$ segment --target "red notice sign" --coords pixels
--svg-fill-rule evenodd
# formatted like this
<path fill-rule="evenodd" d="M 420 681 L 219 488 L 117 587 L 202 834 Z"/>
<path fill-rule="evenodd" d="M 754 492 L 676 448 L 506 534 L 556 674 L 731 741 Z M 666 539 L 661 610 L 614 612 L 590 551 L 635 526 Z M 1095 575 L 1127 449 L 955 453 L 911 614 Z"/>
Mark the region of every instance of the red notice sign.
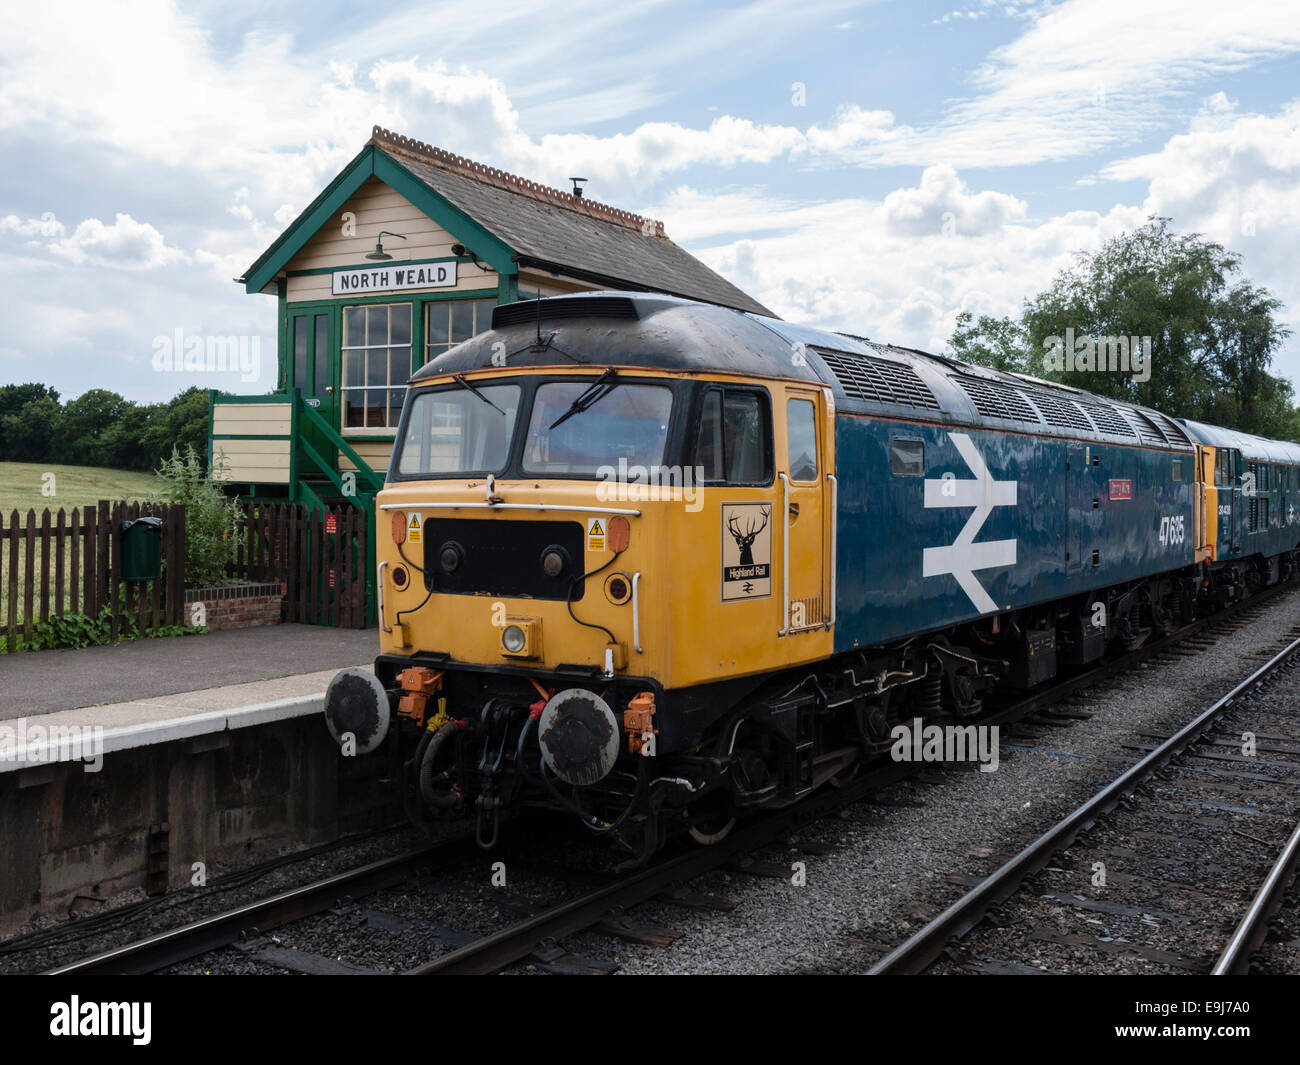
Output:
<path fill-rule="evenodd" d="M 1132 500 L 1132 484 L 1131 480 L 1109 480 L 1109 498 L 1112 500 Z"/>
<path fill-rule="evenodd" d="M 333 515 L 327 515 L 325 523 L 325 532 L 328 534 L 337 534 L 337 516 Z"/>

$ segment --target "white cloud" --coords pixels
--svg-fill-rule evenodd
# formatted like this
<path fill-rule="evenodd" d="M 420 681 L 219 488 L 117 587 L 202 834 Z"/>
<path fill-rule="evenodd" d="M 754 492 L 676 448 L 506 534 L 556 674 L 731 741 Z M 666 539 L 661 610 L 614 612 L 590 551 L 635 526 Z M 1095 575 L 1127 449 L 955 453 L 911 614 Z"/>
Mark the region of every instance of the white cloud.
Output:
<path fill-rule="evenodd" d="M 1026 203 L 996 190 L 971 191 L 950 166 L 925 170 L 916 185 L 895 190 L 879 200 L 857 198 L 801 205 L 754 190 L 733 189 L 715 195 L 681 186 L 655 209 L 676 239 L 782 316 L 934 351 L 943 350 L 959 310 L 999 315 L 1017 312 L 1024 298 L 1038 291 L 1081 250 L 1096 250 L 1106 238 L 1143 222 L 1142 208 L 1118 205 L 1107 213 L 1075 211 L 1032 224 L 1025 221 Z M 952 214 L 954 224 L 945 225 L 944 214 Z"/>
<path fill-rule="evenodd" d="M 147 270 L 189 259 L 188 255 L 181 250 L 167 245 L 162 234 L 150 224 L 137 221 L 128 214 L 118 213 L 113 224 L 107 225 L 95 217 L 81 221 L 72 233 L 49 245 L 52 253 L 73 263 L 129 270 Z"/>
<path fill-rule="evenodd" d="M 61 236 L 65 231 L 65 227 L 57 219 L 53 212 L 44 212 L 40 218 L 20 218 L 14 215 L 10 215 L 0 218 L 0 233 L 12 233 L 28 238 Z M 40 242 L 33 240 L 28 244 L 33 247 Z"/>

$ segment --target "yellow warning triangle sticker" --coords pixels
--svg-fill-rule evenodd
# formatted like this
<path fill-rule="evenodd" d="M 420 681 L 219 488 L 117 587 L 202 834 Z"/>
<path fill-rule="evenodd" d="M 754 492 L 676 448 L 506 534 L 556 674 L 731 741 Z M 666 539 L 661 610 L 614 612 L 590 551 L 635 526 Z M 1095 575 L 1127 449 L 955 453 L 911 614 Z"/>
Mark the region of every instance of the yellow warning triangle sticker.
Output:
<path fill-rule="evenodd" d="M 409 528 L 418 530 L 420 527 L 420 520 L 418 514 L 412 514 L 409 524 Z"/>
<path fill-rule="evenodd" d="M 589 529 L 589 535 L 594 536 L 603 536 L 604 534 L 599 519 L 594 519 Z"/>

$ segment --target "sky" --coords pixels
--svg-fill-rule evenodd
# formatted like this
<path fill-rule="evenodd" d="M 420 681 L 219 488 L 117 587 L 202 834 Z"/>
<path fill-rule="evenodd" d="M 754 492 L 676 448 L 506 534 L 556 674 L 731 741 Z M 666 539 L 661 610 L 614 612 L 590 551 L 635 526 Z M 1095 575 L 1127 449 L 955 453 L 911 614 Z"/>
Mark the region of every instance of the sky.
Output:
<path fill-rule="evenodd" d="M 193 384 L 250 395 L 275 388 L 275 300 L 233 282 L 362 147 L 376 124 L 562 189 L 580 174 L 591 198 L 664 221 L 668 235 L 784 318 L 942 352 L 959 312 L 1013 314 L 1075 259 L 1156 213 L 1241 253 L 1245 275 L 1283 300 L 1285 323 L 1300 333 L 1300 17 L 1287 0 L 956 0 L 916 2 L 606 0 L 429 2 L 404 4 L 196 2 L 42 3 L 0 11 L 0 382 L 44 381 L 68 398 L 104 387 L 141 402 L 162 400 Z M 154 367 L 159 343 L 176 336 L 246 336 L 262 354 L 261 374 L 176 372 Z M 1288 341 L 1273 368 L 1300 386 L 1300 334 Z"/>

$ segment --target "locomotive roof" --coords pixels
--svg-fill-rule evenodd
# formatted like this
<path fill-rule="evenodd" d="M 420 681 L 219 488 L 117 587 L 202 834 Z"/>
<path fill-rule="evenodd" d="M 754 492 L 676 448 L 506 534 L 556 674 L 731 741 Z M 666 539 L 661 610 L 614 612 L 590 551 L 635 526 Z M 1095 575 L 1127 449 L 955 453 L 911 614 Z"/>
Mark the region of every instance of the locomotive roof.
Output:
<path fill-rule="evenodd" d="M 1234 430 L 1186 419 L 1180 419 L 1196 439 L 1209 446 L 1239 449 L 1244 458 L 1255 461 L 1294 464 L 1300 464 L 1300 446 L 1292 442 L 1273 440 Z"/>
<path fill-rule="evenodd" d="M 842 412 L 881 414 L 906 420 L 921 420 L 1174 449 L 1189 451 L 1193 443 L 1182 425 L 1157 411 L 1100 397 L 1069 386 L 967 364 L 954 359 L 709 304 L 657 294 L 607 291 L 552 297 L 500 306 L 494 310 L 492 329 L 448 350 L 417 372 L 412 380 L 503 366 L 518 368 L 581 364 L 624 366 L 797 379 L 830 386 Z"/>

